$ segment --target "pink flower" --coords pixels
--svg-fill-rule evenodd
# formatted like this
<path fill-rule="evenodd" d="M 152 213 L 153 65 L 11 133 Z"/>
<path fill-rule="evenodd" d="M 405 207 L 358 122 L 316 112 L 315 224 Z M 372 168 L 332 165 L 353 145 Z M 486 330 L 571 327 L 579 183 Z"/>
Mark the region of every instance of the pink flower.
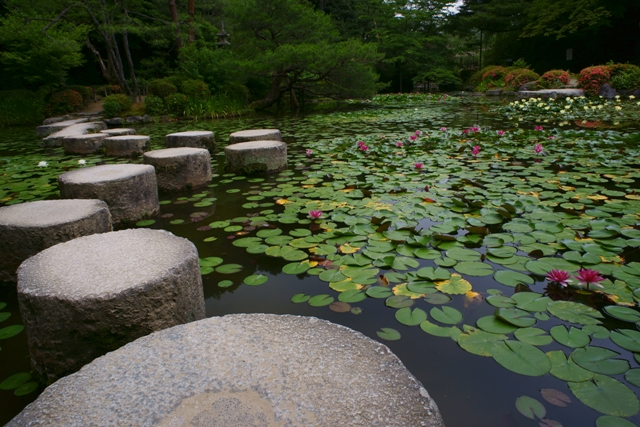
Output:
<path fill-rule="evenodd" d="M 411 141 L 415 141 L 416 140 L 418 136 L 416 135 L 412 135 L 409 137 Z"/>
<path fill-rule="evenodd" d="M 442 127 L 439 129 L 443 132 L 446 132 L 447 130 L 447 128 L 446 127 Z"/>
<path fill-rule="evenodd" d="M 567 271 L 556 269 L 552 269 L 546 276 L 547 280 L 554 283 L 557 283 L 563 287 L 565 287 L 571 282 L 569 273 Z"/>
<path fill-rule="evenodd" d="M 313 155 L 313 150 L 309 149 L 307 149 L 305 154 L 306 154 L 307 157 L 311 157 L 312 153 Z"/>
<path fill-rule="evenodd" d="M 362 141 L 360 141 L 357 143 L 358 147 L 364 146 L 366 144 Z"/>
<path fill-rule="evenodd" d="M 578 275 L 574 276 L 578 281 L 578 286 L 586 285 L 586 288 L 589 289 L 589 285 L 592 284 L 601 288 L 604 287 L 598 283 L 605 280 L 604 276 L 600 276 L 597 270 L 590 269 L 586 269 L 582 268 L 583 269 L 578 270 Z"/>
<path fill-rule="evenodd" d="M 540 155 L 544 153 L 543 147 L 541 143 L 540 145 L 539 143 L 535 145 L 534 148 L 535 153 Z"/>
<path fill-rule="evenodd" d="M 480 128 L 478 127 L 470 127 L 469 130 L 473 132 L 480 132 Z"/>
<path fill-rule="evenodd" d="M 472 153 L 475 157 L 476 156 L 480 153 L 481 147 L 478 145 L 477 145 L 472 148 Z"/>
<path fill-rule="evenodd" d="M 462 131 L 463 134 L 467 134 L 471 131 L 469 129 L 465 129 L 463 130 Z"/>
<path fill-rule="evenodd" d="M 415 133 L 415 135 L 420 136 L 422 135 L 422 132 L 420 130 L 416 130 Z"/>
<path fill-rule="evenodd" d="M 414 167 L 419 170 L 421 170 L 423 167 L 423 163 L 421 162 L 416 162 L 418 163 L 414 163 Z"/>
<path fill-rule="evenodd" d="M 397 147 L 402 147 L 403 145 L 404 144 L 400 141 L 399 140 L 396 144 Z"/>
<path fill-rule="evenodd" d="M 543 126 L 539 125 L 536 125 L 534 128 L 535 131 L 541 131 L 543 130 Z"/>
<path fill-rule="evenodd" d="M 366 152 L 369 148 L 367 145 L 364 145 L 360 146 L 360 148 L 361 150 Z"/>
<path fill-rule="evenodd" d="M 555 139 L 555 136 L 550 136 L 549 135 L 548 140 L 551 141 Z"/>
<path fill-rule="evenodd" d="M 310 210 L 308 213 L 309 217 L 313 219 L 318 219 L 322 216 L 323 212 L 320 210 Z"/>
<path fill-rule="evenodd" d="M 498 136 L 502 136 L 505 135 L 506 132 L 503 130 L 498 130 L 497 133 Z"/>

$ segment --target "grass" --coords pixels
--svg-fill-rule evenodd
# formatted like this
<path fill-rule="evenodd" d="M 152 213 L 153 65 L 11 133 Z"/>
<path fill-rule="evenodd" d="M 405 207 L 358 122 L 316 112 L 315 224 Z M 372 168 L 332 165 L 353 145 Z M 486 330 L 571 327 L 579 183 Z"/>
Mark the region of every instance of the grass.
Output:
<path fill-rule="evenodd" d="M 45 105 L 43 99 L 37 94 L 33 92 L 25 90 L 13 90 L 9 91 L 0 91 L 0 126 L 6 126 L 40 124 L 45 117 L 44 110 Z"/>

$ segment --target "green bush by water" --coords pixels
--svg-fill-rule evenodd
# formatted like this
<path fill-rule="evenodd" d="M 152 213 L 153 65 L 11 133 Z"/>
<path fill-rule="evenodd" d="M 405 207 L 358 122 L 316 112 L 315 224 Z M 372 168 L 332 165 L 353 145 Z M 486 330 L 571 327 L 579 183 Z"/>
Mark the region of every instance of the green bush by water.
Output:
<path fill-rule="evenodd" d="M 109 117 L 114 117 L 130 109 L 132 105 L 132 102 L 128 96 L 121 94 L 114 95 L 110 95 L 104 98 L 103 108 L 106 116 Z"/>
<path fill-rule="evenodd" d="M 40 124 L 45 117 L 44 111 L 45 109 L 45 104 L 41 96 L 34 92 L 26 90 L 11 90 L 9 91 L 0 91 L 0 126 Z"/>

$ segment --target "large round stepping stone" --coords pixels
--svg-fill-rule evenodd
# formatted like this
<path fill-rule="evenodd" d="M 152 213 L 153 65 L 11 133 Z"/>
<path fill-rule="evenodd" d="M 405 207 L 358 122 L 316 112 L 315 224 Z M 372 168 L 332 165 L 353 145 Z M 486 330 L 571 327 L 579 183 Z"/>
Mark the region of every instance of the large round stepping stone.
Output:
<path fill-rule="evenodd" d="M 230 144 L 236 143 L 252 141 L 262 141 L 266 140 L 273 141 L 282 141 L 282 137 L 280 131 L 277 129 L 257 129 L 255 130 L 247 130 L 235 132 L 230 134 L 229 139 Z"/>
<path fill-rule="evenodd" d="M 150 136 L 138 135 L 124 135 L 120 136 L 109 137 L 104 140 L 105 154 L 108 156 L 123 157 L 128 157 L 140 155 L 144 152 L 147 143 L 150 139 Z"/>
<path fill-rule="evenodd" d="M 208 149 L 210 151 L 214 151 L 216 148 L 214 137 L 214 133 L 210 131 L 188 131 L 184 132 L 174 133 L 166 135 L 166 147 L 169 148 L 183 147 L 204 148 Z"/>
<path fill-rule="evenodd" d="M 287 165 L 287 147 L 286 143 L 278 141 L 252 141 L 228 145 L 225 149 L 226 171 L 233 172 L 251 173 L 258 172 L 276 172 L 284 169 Z"/>
<path fill-rule="evenodd" d="M 159 210 L 158 192 L 154 167 L 147 165 L 120 164 L 116 165 L 104 165 L 70 171 L 58 177 L 61 198 L 86 199 L 99 199 L 105 201 L 109 207 L 114 224 L 132 222 L 157 214 Z"/>
<path fill-rule="evenodd" d="M 130 229 L 121 231 L 87 236 L 53 246 L 24 261 L 18 270 L 18 300 L 26 331 L 32 365 L 36 371 L 51 381 L 74 372 L 94 359 L 142 336 L 180 324 L 204 318 L 204 300 L 197 248 L 190 241 L 163 230 Z"/>
<path fill-rule="evenodd" d="M 48 387 L 39 398 L 8 423 L 7 427 L 28 426 L 102 426 L 121 425 L 124 419 L 129 426 L 239 427 L 306 426 L 400 427 L 444 427 L 438 408 L 425 389 L 386 346 L 346 327 L 311 317 L 264 314 L 238 314 L 206 319 L 151 334 L 93 361 L 77 373 L 62 379 Z"/>
<path fill-rule="evenodd" d="M 151 165 L 155 168 L 158 186 L 161 189 L 167 191 L 178 191 L 193 188 L 204 185 L 211 181 L 212 177 L 211 168 L 211 160 L 209 152 L 205 149 L 185 147 L 171 148 L 151 151 L 144 154 L 144 163 Z"/>
<path fill-rule="evenodd" d="M 86 235 L 112 231 L 111 216 L 107 206 L 102 200 L 46 200 L 0 207 L 0 282 L 16 282 L 16 271 L 24 260 L 51 246 Z"/>
<path fill-rule="evenodd" d="M 63 139 L 62 144 L 66 153 L 75 154 L 90 154 L 95 153 L 103 147 L 104 142 L 108 135 L 101 133 L 92 133 L 80 135 L 70 136 Z"/>
<path fill-rule="evenodd" d="M 106 133 L 109 137 L 127 135 L 136 135 L 136 130 L 132 128 L 112 128 L 114 129 L 110 129 L 102 130 L 101 133 Z"/>

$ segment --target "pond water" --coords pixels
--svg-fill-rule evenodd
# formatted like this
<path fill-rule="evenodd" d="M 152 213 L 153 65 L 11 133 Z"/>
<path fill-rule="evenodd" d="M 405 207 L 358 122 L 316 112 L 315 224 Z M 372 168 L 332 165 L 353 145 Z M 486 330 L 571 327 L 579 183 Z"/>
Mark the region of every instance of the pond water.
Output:
<path fill-rule="evenodd" d="M 256 117 L 211 121 L 161 123 L 136 126 L 138 134 L 151 135 L 151 148 L 163 148 L 165 134 L 186 130 L 213 130 L 220 147 L 212 159 L 214 178 L 210 186 L 178 194 L 160 194 L 161 212 L 148 227 L 166 229 L 195 243 L 201 258 L 207 316 L 255 312 L 314 316 L 348 326 L 388 345 L 434 397 L 447 426 L 594 426 L 599 416 L 598 427 L 640 425 L 638 398 L 640 337 L 635 324 L 640 318 L 637 310 L 616 307 L 635 306 L 640 280 L 637 183 L 640 139 L 632 132 L 638 122 L 630 122 L 613 130 L 585 130 L 576 125 L 562 127 L 553 118 L 528 121 L 508 120 L 492 109 L 503 101 L 478 99 L 413 102 L 401 105 L 364 105 L 352 110 L 297 117 Z M 98 164 L 135 162 L 95 155 L 81 158 L 41 147 L 31 128 L 0 129 L 0 205 L 57 197 L 56 176 L 66 170 Z M 254 128 L 280 128 L 289 149 L 289 169 L 279 174 L 247 177 L 224 173 L 223 147 L 232 131 Z M 30 369 L 25 336 L 23 332 L 0 341 L 0 380 Z M 580 267 L 596 269 L 606 277 L 603 290 L 592 285 L 589 291 L 550 284 L 545 275 L 552 267 L 575 273 Z M 1 390 L 0 423 L 5 423 L 36 397 L 39 390 L 19 397 L 12 390 Z M 20 325 L 14 288 L 0 287 L 1 313 L 12 313 L 0 326 Z M 526 418 L 527 406 L 547 422 Z M 322 210 L 321 219 L 309 219 L 309 210 Z M 563 354 L 577 363 L 557 360 Z M 477 157 L 471 152 L 473 146 L 481 147 Z M 535 144 L 542 144 L 543 153 L 536 153 Z M 411 140 L 418 128 L 423 134 Z"/>

